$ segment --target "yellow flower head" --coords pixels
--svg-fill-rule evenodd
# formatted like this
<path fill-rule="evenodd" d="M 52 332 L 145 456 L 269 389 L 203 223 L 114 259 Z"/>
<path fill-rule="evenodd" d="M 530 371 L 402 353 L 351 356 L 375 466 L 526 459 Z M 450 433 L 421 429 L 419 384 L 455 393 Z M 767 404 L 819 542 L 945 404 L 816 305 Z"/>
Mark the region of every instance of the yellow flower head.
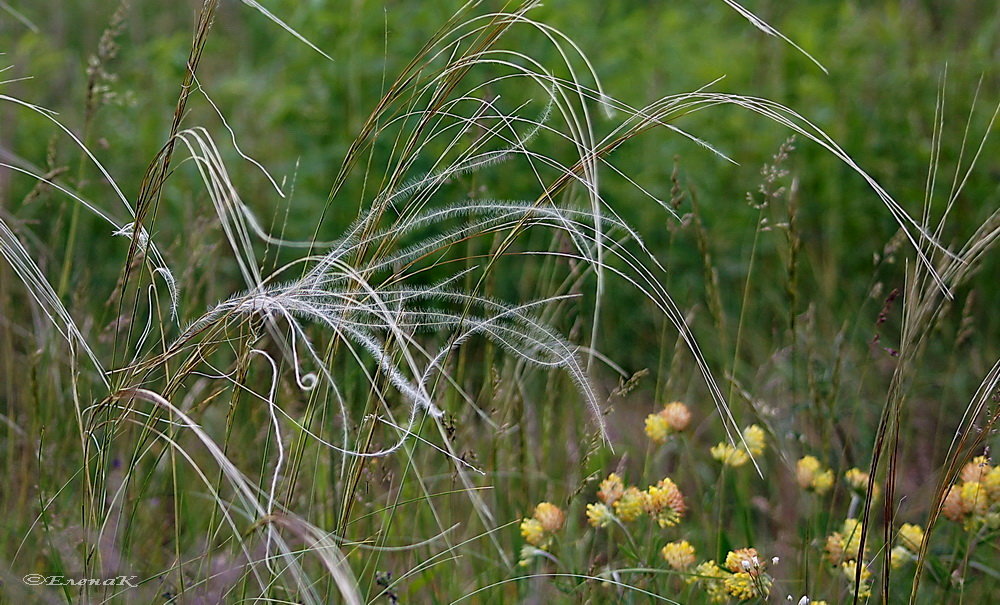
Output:
<path fill-rule="evenodd" d="M 754 424 L 745 428 L 743 432 L 743 438 L 750 453 L 756 456 L 763 454 L 766 446 L 766 432 L 759 426 Z"/>
<path fill-rule="evenodd" d="M 826 469 L 814 477 L 811 486 L 812 490 L 816 493 L 822 495 L 831 489 L 834 483 L 834 474 L 832 470 Z"/>
<path fill-rule="evenodd" d="M 724 581 L 727 575 L 718 565 L 713 559 L 700 564 L 692 570 L 692 575 L 688 577 L 687 583 L 696 583 L 704 589 L 711 603 L 723 603 L 729 600 Z"/>
<path fill-rule="evenodd" d="M 649 438 L 655 442 L 660 443 L 665 441 L 670 433 L 671 427 L 667 418 L 660 413 L 654 413 L 647 416 L 645 420 L 645 432 Z"/>
<path fill-rule="evenodd" d="M 845 479 L 854 492 L 861 496 L 866 495 L 870 474 L 856 467 L 848 470 L 845 474 Z M 872 493 L 872 499 L 877 500 L 880 495 L 880 487 L 874 483 Z"/>
<path fill-rule="evenodd" d="M 890 564 L 893 569 L 898 569 L 915 560 L 916 556 L 912 551 L 901 545 L 894 546 L 890 553 Z"/>
<path fill-rule="evenodd" d="M 683 571 L 688 569 L 694 564 L 696 555 L 695 550 L 691 544 L 685 540 L 667 543 L 661 550 L 661 555 L 670 566 L 672 568 L 679 571 Z"/>
<path fill-rule="evenodd" d="M 857 559 L 859 555 L 861 536 L 861 524 L 857 519 L 848 518 L 844 523 L 840 532 L 835 532 L 827 537 L 825 547 L 827 558 L 832 564 L 837 565 L 850 560 Z"/>
<path fill-rule="evenodd" d="M 961 480 L 967 482 L 982 482 L 986 476 L 992 469 L 988 458 L 984 456 L 979 456 L 974 458 L 964 466 L 961 472 Z"/>
<path fill-rule="evenodd" d="M 769 595 L 770 588 L 772 583 L 771 578 L 765 574 L 760 576 L 754 576 L 746 572 L 739 572 L 731 575 L 725 578 L 724 583 L 725 589 L 728 594 L 740 600 L 748 600 L 756 598 L 766 599 Z"/>
<path fill-rule="evenodd" d="M 967 513 L 978 516 L 985 515 L 988 507 L 988 498 L 986 492 L 980 482 L 972 481 L 966 481 L 961 485 L 960 492 L 962 509 Z"/>
<path fill-rule="evenodd" d="M 847 518 L 843 524 L 842 533 L 844 537 L 844 551 L 846 559 L 857 559 L 860 554 L 862 528 L 862 524 L 859 520 L 852 518 Z"/>
<path fill-rule="evenodd" d="M 644 510 L 651 518 L 656 519 L 660 527 L 671 527 L 678 523 L 686 510 L 686 506 L 682 492 L 670 478 L 664 478 L 658 484 L 647 489 L 644 505 Z"/>
<path fill-rule="evenodd" d="M 700 564 L 693 569 L 691 574 L 685 581 L 690 584 L 698 582 L 702 583 L 720 580 L 727 575 L 718 565 L 714 560 L 709 560 Z"/>
<path fill-rule="evenodd" d="M 924 537 L 924 531 L 919 525 L 913 524 L 903 524 L 899 531 L 899 544 L 915 554 L 919 549 Z"/>
<path fill-rule="evenodd" d="M 543 543 L 545 536 L 545 531 L 541 522 L 534 518 L 524 518 L 520 525 L 520 531 L 526 542 L 534 546 L 538 546 Z"/>
<path fill-rule="evenodd" d="M 646 494 L 633 486 L 627 488 L 619 499 L 614 502 L 614 510 L 619 519 L 626 522 L 632 522 L 644 513 Z"/>
<path fill-rule="evenodd" d="M 837 566 L 845 560 L 844 553 L 844 542 L 843 535 L 838 532 L 834 532 L 826 538 L 824 550 L 827 558 L 830 563 Z"/>
<path fill-rule="evenodd" d="M 990 500 L 994 504 L 1000 503 L 1000 466 L 995 466 L 987 473 L 983 479 L 982 484 L 985 489 Z"/>
<path fill-rule="evenodd" d="M 521 550 L 518 564 L 523 567 L 528 567 L 541 550 L 529 545 L 524 545 Z"/>
<path fill-rule="evenodd" d="M 759 575 L 763 569 L 764 564 L 755 548 L 741 548 L 728 553 L 725 562 L 725 567 L 734 573 L 747 573 L 754 576 Z"/>
<path fill-rule="evenodd" d="M 555 505 L 548 502 L 541 502 L 536 506 L 533 517 L 540 522 L 545 532 L 553 533 L 562 528 L 565 520 L 565 516 L 562 510 Z"/>
<path fill-rule="evenodd" d="M 678 432 L 684 431 L 690 423 L 691 419 L 691 412 L 685 404 L 679 401 L 675 401 L 667 404 L 660 413 L 667 421 L 672 430 Z"/>
<path fill-rule="evenodd" d="M 857 592 L 858 599 L 868 599 L 871 595 L 871 588 L 869 581 L 872 575 L 870 570 L 866 566 L 862 566 L 861 573 L 861 582 Z M 841 568 L 845 577 L 848 579 L 852 594 L 854 593 L 858 562 L 855 559 L 842 563 Z"/>
<path fill-rule="evenodd" d="M 946 493 L 942 501 L 941 507 L 941 511 L 944 516 L 952 521 L 958 522 L 962 520 L 966 512 L 964 508 L 961 491 L 961 487 L 953 484 Z"/>
<path fill-rule="evenodd" d="M 796 478 L 800 487 L 804 489 L 809 489 L 815 476 L 821 470 L 821 465 L 818 459 L 813 456 L 805 456 L 797 461 L 796 468 Z"/>
<path fill-rule="evenodd" d="M 606 527 L 613 522 L 614 516 L 611 510 L 603 503 L 589 503 L 586 507 L 586 513 L 588 521 L 593 527 L 600 528 Z"/>
<path fill-rule="evenodd" d="M 797 462 L 796 469 L 796 478 L 799 486 L 805 489 L 813 491 L 818 494 L 822 494 L 829 490 L 832 486 L 834 481 L 834 476 L 832 471 L 828 469 L 823 470 L 820 461 L 812 456 L 805 456 Z"/>
<path fill-rule="evenodd" d="M 850 487 L 856 490 L 863 492 L 867 490 L 867 486 L 870 476 L 869 474 L 856 467 L 855 467 L 848 470 L 845 474 L 845 478 Z"/>
<path fill-rule="evenodd" d="M 727 466 L 738 467 L 742 466 L 750 460 L 747 451 L 741 448 L 737 448 L 726 442 L 722 442 L 710 449 L 712 457 L 716 460 Z"/>
<path fill-rule="evenodd" d="M 600 483 L 600 488 L 597 494 L 598 498 L 605 504 L 609 506 L 613 505 L 622 495 L 624 491 L 624 485 L 622 480 L 616 473 L 611 473 L 607 478 Z"/>
<path fill-rule="evenodd" d="M 691 421 L 691 414 L 686 405 L 680 402 L 671 402 L 658 412 L 647 416 L 645 420 L 645 432 L 654 442 L 663 443 L 671 433 L 685 430 Z"/>

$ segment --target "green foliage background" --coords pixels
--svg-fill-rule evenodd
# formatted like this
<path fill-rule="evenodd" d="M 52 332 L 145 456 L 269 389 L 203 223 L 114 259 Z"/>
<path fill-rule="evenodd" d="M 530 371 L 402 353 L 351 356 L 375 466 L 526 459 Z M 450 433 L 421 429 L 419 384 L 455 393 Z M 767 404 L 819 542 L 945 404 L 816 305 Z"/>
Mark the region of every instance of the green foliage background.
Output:
<path fill-rule="evenodd" d="M 961 151 L 963 130 L 981 135 L 997 96 L 1000 18 L 989 2 L 760 2 L 750 7 L 829 67 L 827 75 L 793 49 L 756 29 L 721 2 L 565 2 L 554 0 L 532 13 L 535 18 L 570 33 L 592 60 L 609 93 L 638 107 L 663 95 L 692 90 L 724 77 L 711 89 L 764 97 L 787 104 L 821 127 L 913 213 L 924 198 L 937 93 L 945 83 L 943 182 Z M 353 2 L 333 6 L 323 2 L 273 2 L 267 6 L 335 59 L 328 61 L 239 2 L 224 4 L 208 46 L 199 79 L 235 129 L 241 147 L 275 174 L 296 182 L 286 233 L 308 237 L 340 162 L 384 86 L 455 9 L 449 3 Z M 737 167 L 677 136 L 645 136 L 626 145 L 612 160 L 658 197 L 668 198 L 675 155 L 685 182 L 698 189 L 723 284 L 739 283 L 757 215 L 744 201 L 759 180 L 758 172 L 788 133 L 761 118 L 732 108 L 714 108 L 684 119 L 678 124 L 728 154 Z M 118 58 L 110 64 L 117 103 L 99 109 L 92 129 L 102 157 L 113 158 L 124 191 L 135 192 L 151 152 L 162 144 L 183 70 L 196 2 L 177 5 L 137 2 L 130 8 Z M 835 308 L 856 308 L 868 283 L 849 276 L 870 272 L 872 255 L 896 232 L 892 217 L 881 209 L 865 183 L 822 149 L 802 143 L 793 155 L 791 167 L 799 182 L 810 289 Z M 6 86 L 8 93 L 57 111 L 68 126 L 81 128 L 86 80 L 85 65 L 114 9 L 115 2 L 37 2 L 19 9 L 40 29 L 34 33 L 6 14 L 0 28 L 9 76 L 34 78 Z M 997 203 L 998 142 L 990 140 L 951 223 L 958 233 L 983 220 Z M 668 217 L 622 182 L 605 180 L 607 194 L 662 254 L 666 250 Z M 42 166 L 52 134 L 47 123 L 5 107 L 1 144 Z M 616 323 L 608 348 L 636 368 L 653 358 L 617 345 L 628 342 L 655 355 L 656 345 L 641 338 L 651 332 L 643 322 Z M 276 199 L 262 175 L 247 164 L 230 166 L 246 201 L 265 217 L 273 216 Z M 701 259 L 688 241 L 670 249 L 670 264 L 682 292 L 699 279 Z M 353 217 L 364 196 L 358 182 L 351 182 L 318 235 L 333 234 Z M 512 170 L 475 185 L 497 198 L 520 190 L 518 180 L 531 178 Z M 182 196 L 168 196 L 162 219 L 183 224 L 193 219 Z M 29 179 L 5 178 L 6 199 L 19 200 L 33 185 Z M 191 122 L 221 126 L 205 102 L 192 109 Z M 546 56 L 551 50 L 534 36 L 518 41 L 525 52 Z M 107 238 L 90 237 L 77 252 L 106 245 Z M 778 303 L 762 284 L 762 313 Z M 85 175 L 87 189 L 100 190 L 95 175 Z M 979 88 L 980 105 L 969 119 L 969 110 Z M 106 275 L 111 280 L 119 267 L 111 263 Z M 103 270 L 88 257 L 88 270 Z M 983 328 L 998 329 L 995 316 Z M 629 308 L 626 299 L 611 305 Z"/>

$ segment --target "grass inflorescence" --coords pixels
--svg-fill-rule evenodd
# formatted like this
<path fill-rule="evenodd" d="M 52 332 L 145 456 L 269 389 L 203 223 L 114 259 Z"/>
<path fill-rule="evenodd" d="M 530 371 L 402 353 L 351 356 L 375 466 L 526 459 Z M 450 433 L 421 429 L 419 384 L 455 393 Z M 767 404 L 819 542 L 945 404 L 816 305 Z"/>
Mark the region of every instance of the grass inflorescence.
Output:
<path fill-rule="evenodd" d="M 980 108 L 995 87 L 981 78 L 956 140 L 948 71 L 932 87 L 926 150 L 896 145 L 901 163 L 924 160 L 927 176 L 897 199 L 882 179 L 899 176 L 824 127 L 824 118 L 750 91 L 730 94 L 716 76 L 681 93 L 659 80 L 655 65 L 624 67 L 651 76 L 649 98 L 605 84 L 601 68 L 621 47 L 591 48 L 558 7 L 470 2 L 451 14 L 401 12 L 412 26 L 390 34 L 390 15 L 356 3 L 353 23 L 332 9 L 203 1 L 189 33 L 142 39 L 157 12 L 124 1 L 107 12 L 81 71 L 76 111 L 30 85 L 62 77 L 37 48 L 60 23 L 0 2 L 0 42 L 15 47 L 0 87 L 0 431 L 2 453 L 0 595 L 29 602 L 348 602 L 986 602 L 1000 590 L 995 555 L 1000 523 L 1000 467 L 994 460 L 1000 372 L 995 343 L 996 243 L 1000 230 L 995 192 L 977 180 L 995 151 L 988 136 L 998 112 Z M 843 70 L 741 4 L 726 0 L 716 8 L 760 38 L 726 40 L 821 79 Z M 290 46 L 245 61 L 244 33 Z M 767 148 L 754 155 L 716 138 L 731 129 Z M 25 574 L 95 580 L 78 584 L 25 584 Z M 944 37 L 940 14 L 915 10 L 913 20 Z M 622 14 L 606 40 L 649 24 Z M 844 18 L 861 28 L 883 15 L 853 7 Z M 310 20 L 342 35 L 326 44 L 307 31 Z M 655 8 L 668 26 L 683 18 L 674 6 Z M 682 27 L 646 46 L 679 44 Z M 25 82 L 19 60 L 42 70 Z M 102 582 L 125 574 L 135 586 Z"/>

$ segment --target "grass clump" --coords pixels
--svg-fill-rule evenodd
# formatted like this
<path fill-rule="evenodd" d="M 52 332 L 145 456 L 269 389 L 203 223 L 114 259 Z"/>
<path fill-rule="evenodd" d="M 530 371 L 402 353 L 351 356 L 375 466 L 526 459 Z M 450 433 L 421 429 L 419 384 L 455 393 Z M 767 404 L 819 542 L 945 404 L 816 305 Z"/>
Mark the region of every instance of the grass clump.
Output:
<path fill-rule="evenodd" d="M 580 41 L 596 31 L 559 26 L 569 14 L 530 2 L 496 8 L 468 2 L 415 42 L 423 18 L 405 7 L 348 24 L 338 12 L 293 5 L 229 7 L 205 0 L 189 37 L 143 37 L 162 9 L 121 3 L 103 21 L 69 108 L 15 76 L 0 83 L 0 255 L 0 445 L 5 453 L 0 578 L 4 598 L 61 602 L 514 602 L 536 598 L 568 602 L 981 601 L 995 593 L 1000 572 L 991 561 L 1000 517 L 1000 467 L 993 465 L 1000 373 L 994 344 L 996 195 L 976 179 L 992 156 L 988 134 L 998 113 L 971 109 L 958 147 L 946 143 L 952 126 L 945 76 L 933 90 L 928 150 L 898 149 L 927 161 L 922 203 L 889 194 L 884 167 L 872 170 L 847 140 L 767 95 L 724 93 L 716 77 L 679 93 L 665 86 L 614 95 Z M 738 3 L 704 9 L 703 21 L 730 18 L 758 38 L 724 42 L 806 69 L 804 79 L 835 77 L 839 69 Z M 21 13 L 0 3 L 0 12 L 16 18 L 12 67 L 65 55 L 41 32 L 58 25 L 45 7 Z M 136 586 L 24 584 L 24 574 L 72 578 L 137 577 Z M 240 37 L 290 45 L 265 56 L 244 57 Z M 609 40 L 650 24 L 621 14 Z M 339 35 L 326 46 L 307 31 L 311 20 Z M 732 132 L 768 150 L 724 149 Z M 879 15 L 854 7 L 848 16 L 863 29 Z M 660 67 L 633 62 L 634 73 L 657 80 Z M 678 7 L 660 7 L 656 18 L 684 22 Z M 35 80 L 59 82 L 51 67 Z"/>

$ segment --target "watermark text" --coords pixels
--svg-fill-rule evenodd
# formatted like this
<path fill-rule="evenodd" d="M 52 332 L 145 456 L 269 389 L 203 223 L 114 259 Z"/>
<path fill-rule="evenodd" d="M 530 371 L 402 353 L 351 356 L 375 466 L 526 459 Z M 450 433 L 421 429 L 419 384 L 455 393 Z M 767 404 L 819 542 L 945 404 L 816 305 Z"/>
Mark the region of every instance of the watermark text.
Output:
<path fill-rule="evenodd" d="M 132 588 L 136 588 L 138 585 L 139 576 L 119 576 L 104 578 L 75 578 L 59 575 L 27 574 L 22 579 L 25 584 L 31 586 L 124 586 Z"/>

